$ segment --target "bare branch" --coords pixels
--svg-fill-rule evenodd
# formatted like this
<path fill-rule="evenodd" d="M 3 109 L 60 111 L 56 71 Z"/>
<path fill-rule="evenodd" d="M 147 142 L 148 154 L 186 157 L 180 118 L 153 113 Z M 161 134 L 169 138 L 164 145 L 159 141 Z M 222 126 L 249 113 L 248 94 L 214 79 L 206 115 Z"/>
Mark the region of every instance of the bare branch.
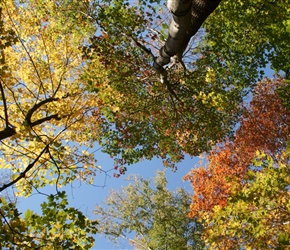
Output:
<path fill-rule="evenodd" d="M 168 75 L 166 69 L 165 69 L 161 66 L 155 62 L 156 57 L 153 54 L 150 49 L 149 49 L 138 41 L 138 40 L 131 36 L 126 34 L 127 33 L 121 33 L 128 38 L 132 41 L 133 41 L 135 45 L 152 57 L 154 61 L 154 65 L 153 65 L 155 69 L 161 76 L 161 82 L 166 85 L 167 88 L 171 95 L 172 95 L 178 100 L 179 100 L 176 94 L 172 89 L 168 80 Z"/>
<path fill-rule="evenodd" d="M 52 73 L 50 65 L 51 65 L 50 61 L 50 57 L 48 53 L 46 43 L 44 38 L 42 34 L 40 34 L 41 36 L 44 48 L 45 54 L 47 58 L 48 69 L 50 81 L 51 81 L 51 87 L 52 91 L 54 89 L 54 85 L 53 80 Z"/>
<path fill-rule="evenodd" d="M 56 183 L 55 188 L 56 188 L 56 192 L 59 193 L 58 186 L 58 185 L 60 178 L 61 175 L 60 168 L 58 165 L 58 164 L 55 160 L 49 149 L 48 148 L 48 153 L 50 157 L 50 158 L 56 167 L 58 172 Z"/>

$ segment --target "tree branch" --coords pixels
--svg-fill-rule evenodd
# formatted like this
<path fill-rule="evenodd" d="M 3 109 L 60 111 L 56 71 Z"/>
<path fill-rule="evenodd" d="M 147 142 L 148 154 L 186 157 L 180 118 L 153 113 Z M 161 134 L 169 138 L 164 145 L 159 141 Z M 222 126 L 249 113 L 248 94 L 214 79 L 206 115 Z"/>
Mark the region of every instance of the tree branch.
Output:
<path fill-rule="evenodd" d="M 12 136 L 16 134 L 16 132 L 15 128 L 8 127 L 7 126 L 4 130 L 0 131 L 0 141 L 4 139 Z"/>
<path fill-rule="evenodd" d="M 29 126 L 33 126 L 31 120 L 33 113 L 39 108 L 45 104 L 51 102 L 59 100 L 59 98 L 49 97 L 51 98 L 48 98 L 34 105 L 27 113 L 25 117 L 25 120 Z M 41 123 L 36 123 L 39 124 Z"/>
<path fill-rule="evenodd" d="M 33 113 L 39 108 L 45 104 L 51 102 L 59 100 L 59 98 L 56 98 L 53 97 L 46 99 L 33 106 L 27 113 L 24 120 L 31 127 L 33 127 L 41 124 L 46 121 L 52 120 L 53 119 L 57 120 L 61 120 L 61 118 L 58 114 L 54 114 L 37 120 L 33 122 L 31 120 Z M 4 94 L 3 88 L 0 82 L 0 89 L 2 94 L 4 107 L 5 117 L 6 128 L 4 130 L 0 131 L 0 141 L 16 134 L 16 131 L 14 127 L 9 126 L 7 110 Z"/>
<path fill-rule="evenodd" d="M 140 48 L 149 55 L 153 58 L 154 58 L 154 56 L 150 49 L 149 49 L 145 46 L 142 44 L 136 39 L 130 35 L 127 34 L 123 32 L 122 34 L 133 42 L 136 46 Z"/>
<path fill-rule="evenodd" d="M 18 177 L 9 183 L 8 184 L 4 184 L 0 189 L 0 193 L 1 192 L 11 186 L 15 184 L 20 180 L 23 178 L 25 178 L 26 173 L 32 169 L 36 163 L 44 153 L 48 150 L 49 146 L 49 144 L 47 144 L 44 148 L 32 163 L 28 165 L 22 173 L 20 173 Z"/>
<path fill-rule="evenodd" d="M 1 131 L 0 132 L 0 142 L 1 140 L 14 135 L 16 134 L 16 132 L 15 128 L 11 127 L 9 123 L 8 110 L 7 106 L 6 99 L 3 87 L 2 84 L 3 82 L 0 78 L 0 89 L 3 102 L 4 109 L 5 123 L 5 129 Z"/>
<path fill-rule="evenodd" d="M 5 122 L 6 128 L 10 127 L 9 126 L 8 113 L 7 105 L 6 100 L 6 99 L 4 91 L 2 84 L 2 80 L 0 80 L 0 87 L 3 103 L 4 108 Z"/>
<path fill-rule="evenodd" d="M 61 120 L 61 117 L 57 114 L 53 114 L 55 115 L 52 115 L 42 118 L 31 123 L 30 124 L 31 127 L 33 127 L 37 125 L 41 124 L 46 121 L 48 121 L 52 119 L 59 120 Z"/>
<path fill-rule="evenodd" d="M 138 47 L 152 57 L 154 61 L 154 67 L 157 72 L 161 75 L 161 82 L 166 85 L 167 88 L 171 95 L 175 97 L 178 101 L 179 100 L 176 94 L 171 87 L 169 82 L 168 79 L 167 71 L 163 67 L 158 64 L 156 64 L 155 60 L 156 58 L 151 51 L 151 50 L 142 44 L 136 39 L 130 35 L 125 34 L 127 33 L 121 33 L 125 36 L 132 41 Z"/>

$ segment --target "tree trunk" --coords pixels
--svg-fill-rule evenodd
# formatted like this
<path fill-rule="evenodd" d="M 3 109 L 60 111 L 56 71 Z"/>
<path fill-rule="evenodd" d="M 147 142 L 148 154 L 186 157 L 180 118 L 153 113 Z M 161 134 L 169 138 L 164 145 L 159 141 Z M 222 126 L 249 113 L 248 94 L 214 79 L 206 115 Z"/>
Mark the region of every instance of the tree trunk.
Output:
<path fill-rule="evenodd" d="M 191 37 L 196 34 L 196 33 L 206 19 L 217 7 L 222 0 L 168 0 L 167 6 L 173 16 L 169 29 L 169 34 L 164 46 L 160 50 L 160 55 L 155 59 L 154 66 L 159 71 L 162 67 L 170 62 L 170 58 L 178 53 L 183 53 L 187 46 L 189 42 Z"/>

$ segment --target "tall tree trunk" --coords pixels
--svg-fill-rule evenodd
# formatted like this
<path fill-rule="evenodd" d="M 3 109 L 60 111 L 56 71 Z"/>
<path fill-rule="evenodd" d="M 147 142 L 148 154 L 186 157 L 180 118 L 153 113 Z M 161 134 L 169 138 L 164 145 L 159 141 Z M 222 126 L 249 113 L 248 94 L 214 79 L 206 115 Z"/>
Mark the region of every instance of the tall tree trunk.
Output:
<path fill-rule="evenodd" d="M 189 42 L 191 37 L 196 34 L 196 33 L 206 19 L 217 7 L 222 0 L 168 0 L 167 6 L 173 16 L 169 29 L 169 34 L 164 46 L 160 50 L 160 55 L 155 59 L 154 66 L 157 70 L 161 70 L 163 66 L 170 62 L 170 58 L 178 53 L 183 53 L 187 46 Z"/>

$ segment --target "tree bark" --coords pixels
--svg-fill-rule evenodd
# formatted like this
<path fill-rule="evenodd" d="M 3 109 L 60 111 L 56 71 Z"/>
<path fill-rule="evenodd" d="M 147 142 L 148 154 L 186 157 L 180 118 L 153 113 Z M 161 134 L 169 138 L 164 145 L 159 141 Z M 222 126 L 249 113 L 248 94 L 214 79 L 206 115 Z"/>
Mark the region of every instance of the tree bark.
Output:
<path fill-rule="evenodd" d="M 183 53 L 187 46 L 189 42 L 191 37 L 195 35 L 203 23 L 206 19 L 217 7 L 222 0 L 168 0 L 167 6 L 173 16 L 169 29 L 169 34 L 164 46 L 160 50 L 160 55 L 156 58 L 154 62 L 154 66 L 158 71 L 162 71 L 164 66 L 170 62 L 170 58 L 178 53 Z"/>

